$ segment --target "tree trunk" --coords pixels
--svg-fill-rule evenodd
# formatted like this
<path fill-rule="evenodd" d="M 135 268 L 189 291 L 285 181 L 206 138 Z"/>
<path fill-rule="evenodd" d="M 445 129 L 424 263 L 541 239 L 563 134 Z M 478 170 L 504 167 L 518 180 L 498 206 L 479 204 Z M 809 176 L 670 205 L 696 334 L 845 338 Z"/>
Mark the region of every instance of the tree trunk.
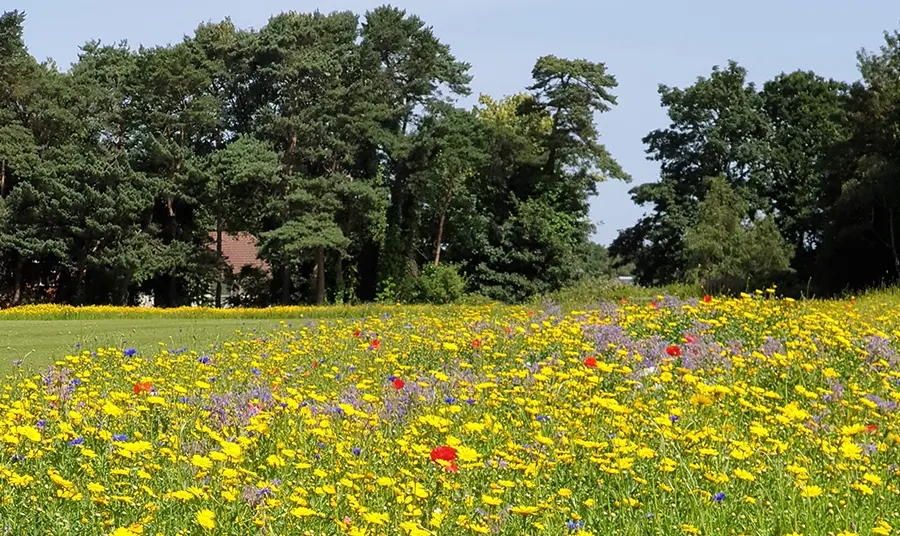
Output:
<path fill-rule="evenodd" d="M 441 251 L 442 237 L 445 220 L 445 214 L 442 212 L 440 217 L 439 226 L 436 243 L 436 247 L 434 263 L 434 267 L 437 268 L 439 265 L 440 255 Z"/>
<path fill-rule="evenodd" d="M 0 198 L 4 198 L 6 191 L 6 160 L 2 159 L 0 162 Z"/>
<path fill-rule="evenodd" d="M 291 274 L 289 268 L 286 266 L 282 268 L 282 278 L 281 301 L 283 305 L 290 305 L 291 289 Z"/>
<path fill-rule="evenodd" d="M 222 240 L 223 236 L 222 227 L 222 219 L 217 217 L 216 242 L 217 260 L 221 261 L 223 257 L 223 247 Z M 222 308 L 223 273 L 220 270 L 216 281 L 215 300 L 215 308 Z"/>
<path fill-rule="evenodd" d="M 18 251 L 16 254 L 17 258 L 14 270 L 14 275 L 12 305 L 14 306 L 19 304 L 21 300 L 24 263 L 24 260 Z"/>
<path fill-rule="evenodd" d="M 891 243 L 891 247 L 893 255 L 894 265 L 898 278 L 900 278 L 900 255 L 898 255 L 898 251 L 895 233 L 894 222 L 894 209 L 892 208 L 888 210 L 889 218 L 889 226 Z"/>
<path fill-rule="evenodd" d="M 345 299 L 345 283 L 343 275 L 343 258 L 340 252 L 337 254 L 335 265 L 335 291 L 336 297 L 335 302 L 344 303 Z"/>
<path fill-rule="evenodd" d="M 320 306 L 324 304 L 325 292 L 325 272 L 324 249 L 320 247 L 316 249 L 315 255 L 316 263 L 316 304 Z"/>
<path fill-rule="evenodd" d="M 76 270 L 77 268 L 75 294 L 75 299 L 76 305 L 83 305 L 85 300 L 86 272 L 86 261 L 85 256 L 79 252 Z"/>

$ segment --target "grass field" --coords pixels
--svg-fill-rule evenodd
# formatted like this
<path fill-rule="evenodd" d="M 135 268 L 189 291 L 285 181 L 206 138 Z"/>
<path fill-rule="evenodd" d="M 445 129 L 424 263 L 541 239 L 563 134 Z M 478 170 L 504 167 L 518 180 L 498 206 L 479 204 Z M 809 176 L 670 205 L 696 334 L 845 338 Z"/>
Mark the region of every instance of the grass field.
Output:
<path fill-rule="evenodd" d="M 13 369 L 13 362 L 22 360 L 21 366 L 32 371 L 41 372 L 55 361 L 73 353 L 79 353 L 81 349 L 112 348 L 133 348 L 143 353 L 151 354 L 161 349 L 178 349 L 183 347 L 204 352 L 212 345 L 237 338 L 254 331 L 271 331 L 278 328 L 280 321 L 273 319 L 231 319 L 146 318 L 142 319 L 58 320 L 0 320 L 0 377 Z M 289 323 L 298 321 L 292 319 L 284 322 Z"/>
<path fill-rule="evenodd" d="M 480 534 L 574 536 L 624 535 L 889 536 L 900 529 L 900 302 L 889 293 L 854 300 L 804 301 L 773 299 L 763 293 L 754 297 L 607 302 L 590 309 L 472 306 L 401 308 L 353 319 L 332 315 L 273 328 L 275 321 L 173 319 L 29 322 L 18 327 L 43 340 L 41 354 L 70 355 L 51 373 L 11 368 L 0 401 L 0 535 L 246 535 L 451 536 Z"/>

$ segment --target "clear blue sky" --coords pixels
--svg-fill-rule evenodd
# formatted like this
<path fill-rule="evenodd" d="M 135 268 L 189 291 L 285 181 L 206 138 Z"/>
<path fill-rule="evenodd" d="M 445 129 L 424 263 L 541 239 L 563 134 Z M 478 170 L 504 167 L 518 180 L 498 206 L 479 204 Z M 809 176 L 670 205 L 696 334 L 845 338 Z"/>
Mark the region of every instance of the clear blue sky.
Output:
<path fill-rule="evenodd" d="M 622 0 L 613 2 L 597 0 L 408 0 L 391 2 L 421 16 L 458 57 L 473 64 L 473 91 L 497 96 L 516 92 L 528 85 L 533 61 L 544 53 L 602 61 L 618 79 L 619 106 L 598 118 L 605 145 L 638 183 L 657 180 L 659 166 L 646 160 L 641 138 L 651 130 L 668 124 L 656 92 L 658 83 L 682 87 L 710 71 L 712 66 L 734 59 L 749 70 L 751 79 L 760 84 L 781 72 L 808 68 L 828 77 L 849 81 L 858 79 L 855 53 L 862 47 L 875 50 L 881 44 L 883 31 L 900 27 L 900 4 L 895 0 L 757 0 L 742 2 L 715 0 L 654 1 Z M 229 15 L 238 26 L 259 28 L 274 14 L 287 10 L 312 11 L 350 10 L 361 14 L 383 2 L 358 0 L 158 0 L 138 2 L 115 0 L 6 0 L 3 9 L 18 9 L 27 12 L 25 35 L 31 53 L 40 60 L 51 57 L 64 69 L 77 59 L 78 47 L 90 38 L 110 42 L 126 39 L 133 45 L 156 45 L 178 41 L 203 21 L 218 21 Z M 643 210 L 632 203 L 627 193 L 630 186 L 622 183 L 600 184 L 600 195 L 593 200 L 591 216 L 599 227 L 595 240 L 605 245 L 639 218 Z"/>

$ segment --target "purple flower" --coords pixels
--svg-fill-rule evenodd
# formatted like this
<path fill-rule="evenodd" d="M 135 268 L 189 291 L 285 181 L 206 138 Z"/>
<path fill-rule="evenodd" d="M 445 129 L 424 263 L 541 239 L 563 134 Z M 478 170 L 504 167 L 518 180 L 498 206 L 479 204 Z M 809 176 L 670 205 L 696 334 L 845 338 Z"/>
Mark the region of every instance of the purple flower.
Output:
<path fill-rule="evenodd" d="M 46 427 L 46 420 L 42 419 L 38 421 L 37 420 L 36 426 L 39 428 L 43 428 L 45 425 Z"/>
<path fill-rule="evenodd" d="M 726 496 L 724 492 L 718 492 L 712 496 L 712 500 L 717 501 L 715 502 L 720 503 L 725 499 L 725 495 Z"/>
<path fill-rule="evenodd" d="M 446 403 L 451 404 L 455 403 L 456 402 L 456 398 L 452 397 L 446 397 L 444 400 Z"/>
<path fill-rule="evenodd" d="M 673 423 L 677 422 L 680 418 L 679 416 L 675 415 L 669 415 L 669 420 Z"/>
<path fill-rule="evenodd" d="M 116 442 L 127 441 L 129 437 L 125 434 L 115 434 L 111 436 L 112 441 Z"/>
<path fill-rule="evenodd" d="M 80 445 L 84 443 L 84 439 L 83 437 L 79 437 L 67 442 L 71 446 L 75 446 Z"/>
<path fill-rule="evenodd" d="M 135 348 L 128 348 L 123 351 L 124 356 L 128 357 L 132 357 L 133 356 L 137 353 Z"/>
<path fill-rule="evenodd" d="M 358 456 L 361 454 L 361 450 L 359 447 L 355 447 L 352 449 L 352 453 L 357 456 Z"/>
<path fill-rule="evenodd" d="M 207 365 L 210 363 L 210 357 L 205 355 L 198 358 L 198 362 L 202 364 Z"/>

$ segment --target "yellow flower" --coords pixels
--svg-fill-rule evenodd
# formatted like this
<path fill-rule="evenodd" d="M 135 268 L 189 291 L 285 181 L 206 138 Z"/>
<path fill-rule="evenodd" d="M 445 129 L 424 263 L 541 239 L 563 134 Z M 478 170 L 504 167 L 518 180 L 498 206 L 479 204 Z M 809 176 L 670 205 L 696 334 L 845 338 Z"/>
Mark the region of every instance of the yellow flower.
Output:
<path fill-rule="evenodd" d="M 817 497 L 822 494 L 823 491 L 821 487 L 814 485 L 809 485 L 804 487 L 802 491 L 801 490 L 800 496 L 804 498 L 813 498 Z"/>
<path fill-rule="evenodd" d="M 208 470 L 213 467 L 213 462 L 208 458 L 198 455 L 193 455 L 191 459 L 191 463 L 192 465 L 201 469 Z"/>
<path fill-rule="evenodd" d="M 390 521 L 390 517 L 388 514 L 372 512 L 367 512 L 363 514 L 363 519 L 368 523 L 378 525 L 383 525 Z"/>
<path fill-rule="evenodd" d="M 481 498 L 484 504 L 490 506 L 497 506 L 502 504 L 502 500 L 498 498 L 491 496 L 483 494 Z"/>
<path fill-rule="evenodd" d="M 860 460 L 863 451 L 860 446 L 848 441 L 846 441 L 841 443 L 840 449 L 841 455 L 845 458 L 852 460 Z"/>
<path fill-rule="evenodd" d="M 196 515 L 196 522 L 202 527 L 209 530 L 214 529 L 216 525 L 215 520 L 216 517 L 214 512 L 208 509 L 203 509 L 198 511 Z"/>
<path fill-rule="evenodd" d="M 535 506 L 515 506 L 511 508 L 510 507 L 510 511 L 521 515 L 529 515 L 537 513 L 539 510 L 539 508 Z"/>
<path fill-rule="evenodd" d="M 107 402 L 103 405 L 102 410 L 104 414 L 113 417 L 118 417 L 124 414 L 123 410 L 111 402 Z"/>
<path fill-rule="evenodd" d="M 750 472 L 739 468 L 733 471 L 734 475 L 738 478 L 742 480 L 749 481 L 755 481 L 757 477 Z"/>
<path fill-rule="evenodd" d="M 304 507 L 297 507 L 290 511 L 291 515 L 299 518 L 303 518 L 317 515 L 317 512 L 311 509 Z"/>
<path fill-rule="evenodd" d="M 893 527 L 885 521 L 881 519 L 872 530 L 872 533 L 881 536 L 887 536 L 891 534 L 893 530 Z"/>

